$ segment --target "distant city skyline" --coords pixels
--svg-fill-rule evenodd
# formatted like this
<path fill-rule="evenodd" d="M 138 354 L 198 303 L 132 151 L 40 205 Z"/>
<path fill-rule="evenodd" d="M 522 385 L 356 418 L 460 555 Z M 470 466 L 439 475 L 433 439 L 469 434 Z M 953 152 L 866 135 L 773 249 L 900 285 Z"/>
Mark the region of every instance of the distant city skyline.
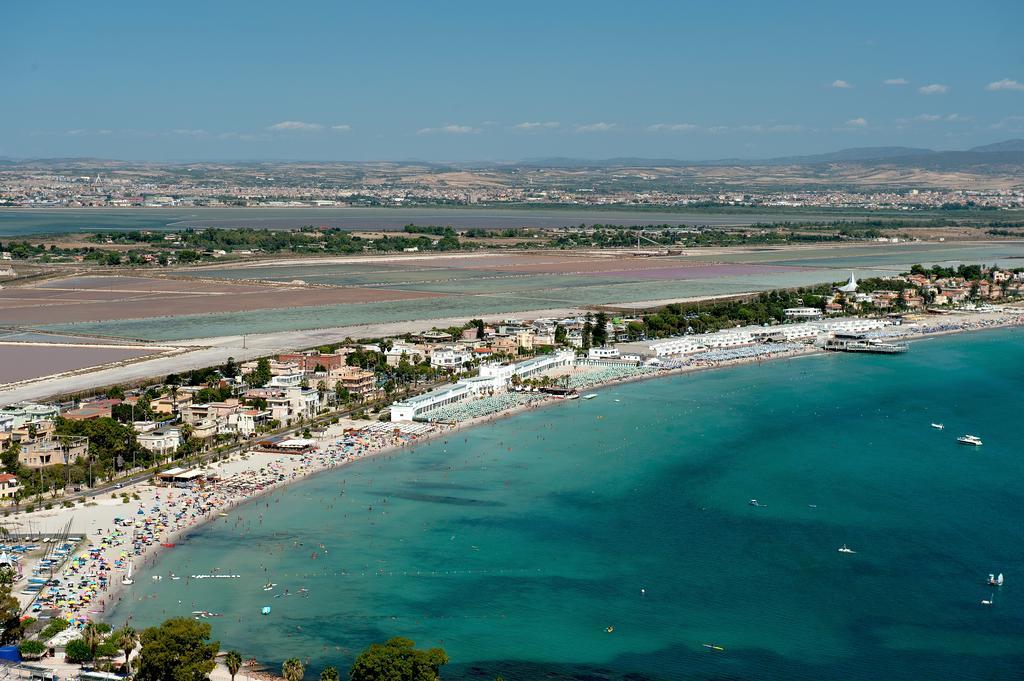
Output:
<path fill-rule="evenodd" d="M 468 160 L 493 161 L 556 157 L 591 159 L 634 157 L 697 160 L 737 157 L 754 159 L 877 145 L 961 149 L 1024 135 L 1024 48 L 1017 32 L 1024 21 L 1024 3 L 996 0 L 972 4 L 916 1 L 899 3 L 822 4 L 737 2 L 725 9 L 714 3 L 525 2 L 492 6 L 466 2 L 426 3 L 178 3 L 156 6 L 132 4 L 18 3 L 7 8 L 0 30 L 0 63 L 5 71 L 0 119 L 0 156 L 20 158 L 86 156 L 130 160 Z"/>

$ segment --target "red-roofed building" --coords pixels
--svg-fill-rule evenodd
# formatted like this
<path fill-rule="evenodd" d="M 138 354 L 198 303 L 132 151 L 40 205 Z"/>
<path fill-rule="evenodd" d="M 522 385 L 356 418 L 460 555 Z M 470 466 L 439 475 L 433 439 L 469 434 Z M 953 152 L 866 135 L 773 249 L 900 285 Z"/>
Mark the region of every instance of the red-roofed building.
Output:
<path fill-rule="evenodd" d="M 14 474 L 0 474 L 0 499 L 14 503 L 18 492 L 20 489 L 20 483 Z"/>

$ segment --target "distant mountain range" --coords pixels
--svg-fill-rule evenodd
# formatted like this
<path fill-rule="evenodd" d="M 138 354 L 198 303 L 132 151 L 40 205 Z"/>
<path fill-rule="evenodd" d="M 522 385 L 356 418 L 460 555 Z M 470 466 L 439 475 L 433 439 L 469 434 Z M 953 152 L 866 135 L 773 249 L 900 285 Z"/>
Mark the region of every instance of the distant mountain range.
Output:
<path fill-rule="evenodd" d="M 732 158 L 703 161 L 694 161 L 624 157 L 601 160 L 587 160 L 557 157 L 524 161 L 521 165 L 532 167 L 632 167 L 767 166 L 816 166 L 838 164 L 853 164 L 869 166 L 883 165 L 904 168 L 918 168 L 937 170 L 984 172 L 986 166 L 991 166 L 992 170 L 1001 172 L 1012 166 L 1024 166 L 1024 139 L 1013 139 L 959 151 L 937 151 L 932 149 L 896 146 L 892 147 L 856 147 L 821 154 L 757 159 Z"/>

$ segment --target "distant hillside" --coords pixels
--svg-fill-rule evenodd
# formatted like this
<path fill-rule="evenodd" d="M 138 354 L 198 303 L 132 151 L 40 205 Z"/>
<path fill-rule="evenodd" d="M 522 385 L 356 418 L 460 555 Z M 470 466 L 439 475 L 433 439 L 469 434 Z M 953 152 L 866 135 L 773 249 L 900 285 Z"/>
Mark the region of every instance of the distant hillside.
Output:
<path fill-rule="evenodd" d="M 894 147 L 866 147 L 850 148 L 832 152 L 814 155 L 785 157 L 770 159 L 763 162 L 751 162 L 758 165 L 812 165 L 824 163 L 834 163 L 889 159 L 903 157 L 916 156 L 937 153 L 929 149 L 898 146 Z"/>
<path fill-rule="evenodd" d="M 1001 167 L 1023 163 L 1018 155 L 1024 152 L 1024 139 L 1013 139 L 960 151 L 937 151 L 925 148 L 895 146 L 850 148 L 820 154 L 778 157 L 767 159 L 744 159 L 734 158 L 697 161 L 670 159 L 623 157 L 597 160 L 560 157 L 526 160 L 510 165 L 541 168 L 687 167 L 716 166 L 812 166 L 832 164 L 844 164 L 891 165 L 901 167 L 929 167 L 955 170 L 958 163 L 973 169 L 992 163 Z"/>
<path fill-rule="evenodd" d="M 1012 139 L 1001 142 L 975 147 L 968 150 L 974 152 L 981 152 L 985 153 L 992 152 L 999 152 L 1014 151 L 1019 152 L 1024 151 L 1024 139 Z"/>

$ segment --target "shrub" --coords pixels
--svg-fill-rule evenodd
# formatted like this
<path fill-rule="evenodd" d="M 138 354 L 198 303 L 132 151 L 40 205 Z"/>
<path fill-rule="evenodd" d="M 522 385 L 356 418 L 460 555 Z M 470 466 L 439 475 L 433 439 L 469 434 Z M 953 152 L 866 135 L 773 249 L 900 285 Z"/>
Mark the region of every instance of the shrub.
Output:
<path fill-rule="evenodd" d="M 60 618 L 55 618 L 49 622 L 45 628 L 43 628 L 39 635 L 39 638 L 44 641 L 49 639 L 68 628 L 69 624 L 68 621 Z"/>
<path fill-rule="evenodd" d="M 27 640 L 20 643 L 18 647 L 20 653 L 23 657 L 30 658 L 36 658 L 41 657 L 46 650 L 46 646 L 41 642 L 37 640 Z"/>
<path fill-rule="evenodd" d="M 81 663 L 91 660 L 91 652 L 88 646 L 83 639 L 77 638 L 68 642 L 65 647 L 65 660 L 70 663 Z"/>

